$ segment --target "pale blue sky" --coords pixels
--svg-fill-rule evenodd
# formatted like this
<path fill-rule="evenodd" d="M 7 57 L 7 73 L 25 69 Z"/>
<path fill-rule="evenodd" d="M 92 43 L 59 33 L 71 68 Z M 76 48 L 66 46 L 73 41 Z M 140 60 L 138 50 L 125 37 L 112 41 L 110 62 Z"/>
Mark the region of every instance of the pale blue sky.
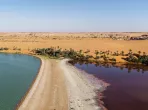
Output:
<path fill-rule="evenodd" d="M 148 0 L 0 0 L 0 31 L 3 32 L 27 32 L 29 31 L 36 32 L 90 32 L 132 32 L 148 31 Z"/>

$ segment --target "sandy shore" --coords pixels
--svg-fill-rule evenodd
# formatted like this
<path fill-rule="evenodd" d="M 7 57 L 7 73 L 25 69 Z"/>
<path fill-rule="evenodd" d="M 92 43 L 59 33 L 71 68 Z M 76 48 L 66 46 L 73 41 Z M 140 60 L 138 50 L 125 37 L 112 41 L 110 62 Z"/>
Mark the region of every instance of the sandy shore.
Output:
<path fill-rule="evenodd" d="M 104 82 L 100 80 L 99 80 L 92 75 L 90 75 L 86 73 L 83 71 L 79 70 L 73 66 L 66 62 L 68 61 L 67 59 L 60 61 L 61 69 L 63 69 L 65 77 L 67 87 L 69 102 L 69 110 L 105 110 L 105 109 L 102 104 L 102 102 L 98 99 L 102 97 L 98 95 L 98 94 L 105 90 L 108 85 Z"/>
<path fill-rule="evenodd" d="M 27 95 L 25 99 L 18 109 L 19 110 L 68 110 L 68 101 L 66 88 L 64 79 L 64 75 L 63 74 L 58 66 L 58 60 L 47 59 L 43 59 L 42 57 L 42 64 L 38 75 L 36 80 L 31 89 Z"/>
<path fill-rule="evenodd" d="M 99 103 L 98 92 L 102 92 L 106 87 L 105 83 L 102 81 L 97 79 L 91 75 L 88 74 L 83 71 L 77 69 L 73 66 L 68 63 L 67 64 L 68 59 L 61 60 L 49 59 L 41 58 L 42 62 L 42 64 L 38 75 L 32 87 L 26 96 L 24 100 L 18 108 L 18 110 L 102 110 L 103 106 Z"/>

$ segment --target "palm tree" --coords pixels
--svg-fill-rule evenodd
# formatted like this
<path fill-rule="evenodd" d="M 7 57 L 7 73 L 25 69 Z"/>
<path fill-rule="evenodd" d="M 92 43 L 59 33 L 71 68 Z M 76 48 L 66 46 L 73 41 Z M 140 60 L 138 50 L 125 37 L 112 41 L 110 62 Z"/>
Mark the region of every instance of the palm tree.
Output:
<path fill-rule="evenodd" d="M 124 51 L 121 51 L 121 55 L 124 56 Z"/>
<path fill-rule="evenodd" d="M 142 51 L 138 51 L 139 57 L 141 53 L 141 52 Z"/>
<path fill-rule="evenodd" d="M 91 50 L 86 49 L 88 50 L 84 52 L 84 53 L 88 54 L 90 51 Z"/>
<path fill-rule="evenodd" d="M 119 54 L 118 50 L 116 53 L 117 57 Z"/>
<path fill-rule="evenodd" d="M 100 54 L 103 54 L 103 51 L 100 51 Z"/>
<path fill-rule="evenodd" d="M 83 51 L 81 50 L 79 50 L 79 54 L 82 54 Z"/>
<path fill-rule="evenodd" d="M 104 61 L 108 61 L 107 57 L 105 56 L 107 55 L 103 55 L 103 57 Z"/>
<path fill-rule="evenodd" d="M 143 56 L 146 56 L 146 52 L 143 52 Z"/>
<path fill-rule="evenodd" d="M 110 50 L 108 50 L 107 52 L 108 56 L 110 54 Z"/>
<path fill-rule="evenodd" d="M 96 57 L 97 57 L 99 53 L 98 50 L 95 50 Z"/>
<path fill-rule="evenodd" d="M 129 54 L 132 54 L 132 50 L 130 48 L 129 50 Z"/>

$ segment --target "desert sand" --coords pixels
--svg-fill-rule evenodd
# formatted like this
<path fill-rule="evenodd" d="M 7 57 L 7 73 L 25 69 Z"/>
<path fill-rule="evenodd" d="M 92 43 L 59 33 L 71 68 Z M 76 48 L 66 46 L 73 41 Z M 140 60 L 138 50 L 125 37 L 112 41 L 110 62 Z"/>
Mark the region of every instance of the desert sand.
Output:
<path fill-rule="evenodd" d="M 0 47 L 7 47 L 11 50 L 9 50 L 11 53 L 14 47 L 21 48 L 21 53 L 29 53 L 30 50 L 36 48 L 47 48 L 52 46 L 55 47 L 59 46 L 60 48 L 67 49 L 72 48 L 76 50 L 81 50 L 79 49 L 85 50 L 89 49 L 92 53 L 96 50 L 102 51 L 106 51 L 109 50 L 114 52 L 117 51 L 121 51 L 128 52 L 130 48 L 131 49 L 135 52 L 139 51 L 148 53 L 148 48 L 147 50 L 148 44 L 148 40 L 137 40 L 133 41 L 119 40 L 114 40 L 107 38 L 94 38 L 90 36 L 92 34 L 90 33 L 72 33 L 68 34 L 62 33 L 0 33 Z M 119 35 L 124 37 L 126 34 L 130 36 L 136 36 L 141 35 L 146 33 L 118 33 Z M 102 34 L 100 33 L 99 35 L 105 36 L 107 33 Z M 117 34 L 116 32 L 115 36 Z"/>

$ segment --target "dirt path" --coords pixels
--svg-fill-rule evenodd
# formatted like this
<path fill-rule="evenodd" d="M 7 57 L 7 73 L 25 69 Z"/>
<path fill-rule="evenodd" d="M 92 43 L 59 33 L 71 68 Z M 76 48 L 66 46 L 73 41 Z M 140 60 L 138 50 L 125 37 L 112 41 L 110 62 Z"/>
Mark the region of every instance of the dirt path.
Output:
<path fill-rule="evenodd" d="M 66 88 L 64 78 L 63 72 L 61 72 L 61 70 L 59 67 L 58 62 L 60 61 L 56 60 L 42 59 L 42 65 L 38 76 L 33 86 L 27 95 L 24 101 L 18 109 L 19 110 L 68 110 L 68 100 Z"/>

